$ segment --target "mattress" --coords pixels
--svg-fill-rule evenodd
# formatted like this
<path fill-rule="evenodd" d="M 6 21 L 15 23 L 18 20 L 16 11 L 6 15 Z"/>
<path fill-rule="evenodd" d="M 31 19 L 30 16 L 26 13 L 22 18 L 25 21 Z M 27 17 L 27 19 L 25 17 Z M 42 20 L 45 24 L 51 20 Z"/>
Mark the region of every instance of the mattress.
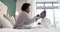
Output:
<path fill-rule="evenodd" d="M 60 32 L 59 29 L 51 29 L 43 28 L 31 29 L 14 29 L 6 28 L 2 28 L 1 30 L 0 28 L 0 32 Z"/>

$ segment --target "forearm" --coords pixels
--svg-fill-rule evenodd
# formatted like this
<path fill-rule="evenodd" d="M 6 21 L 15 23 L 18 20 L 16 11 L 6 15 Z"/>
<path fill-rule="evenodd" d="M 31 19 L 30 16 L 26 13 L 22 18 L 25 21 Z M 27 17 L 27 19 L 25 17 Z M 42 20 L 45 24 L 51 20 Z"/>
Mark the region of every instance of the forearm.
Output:
<path fill-rule="evenodd" d="M 41 18 L 39 17 L 33 17 L 35 18 L 31 18 L 36 21 Z"/>

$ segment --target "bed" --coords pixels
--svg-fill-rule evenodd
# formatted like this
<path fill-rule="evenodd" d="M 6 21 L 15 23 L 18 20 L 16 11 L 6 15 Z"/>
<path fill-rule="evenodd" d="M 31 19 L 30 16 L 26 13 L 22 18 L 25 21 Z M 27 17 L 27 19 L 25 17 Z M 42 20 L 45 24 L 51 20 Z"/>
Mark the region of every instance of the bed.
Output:
<path fill-rule="evenodd" d="M 51 29 L 43 28 L 31 29 L 16 29 L 6 28 L 2 28 L 1 30 L 0 28 L 0 32 L 60 32 L 60 30 L 58 29 Z"/>
<path fill-rule="evenodd" d="M 4 28 L 0 28 L 0 32 L 60 32 L 60 30 L 58 29 L 52 29 L 42 28 L 30 29 L 14 29 L 12 28 L 12 24 L 6 19 L 2 16 L 0 15 L 1 20 L 0 18 L 0 25 L 2 22 L 2 24 Z M 0 1 L 0 14 L 7 14 L 7 8 L 9 8 Z M 7 18 L 6 15 L 5 17 Z M 8 19 L 9 19 L 9 18 L 8 17 Z M 5 20 L 3 20 L 3 19 L 4 19 Z M 3 22 L 4 21 L 4 24 Z M 15 23 L 15 22 L 14 21 L 14 23 Z M 7 23 L 8 23 L 8 24 L 7 25 Z M 9 23 L 10 23 L 10 24 L 9 25 Z M 7 27 L 9 28 L 6 28 Z"/>

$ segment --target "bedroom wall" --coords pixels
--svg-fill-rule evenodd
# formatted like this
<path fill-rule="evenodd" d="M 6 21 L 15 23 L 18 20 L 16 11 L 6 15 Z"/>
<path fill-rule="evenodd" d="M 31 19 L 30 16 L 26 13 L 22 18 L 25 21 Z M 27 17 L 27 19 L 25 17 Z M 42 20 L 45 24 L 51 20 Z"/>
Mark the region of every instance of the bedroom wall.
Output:
<path fill-rule="evenodd" d="M 16 0 L 0 0 L 2 2 L 8 7 L 8 11 L 7 12 L 10 16 L 14 16 L 15 17 L 16 5 Z"/>

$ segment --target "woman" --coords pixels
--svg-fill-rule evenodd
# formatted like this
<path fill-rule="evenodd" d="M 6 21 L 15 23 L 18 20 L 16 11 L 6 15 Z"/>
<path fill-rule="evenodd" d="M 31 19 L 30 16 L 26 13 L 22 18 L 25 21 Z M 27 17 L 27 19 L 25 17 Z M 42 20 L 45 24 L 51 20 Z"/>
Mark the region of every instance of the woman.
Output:
<path fill-rule="evenodd" d="M 21 8 L 22 11 L 18 17 L 15 25 L 14 28 L 19 29 L 27 29 L 32 28 L 28 26 L 28 27 L 24 25 L 26 25 L 30 24 L 34 22 L 38 19 L 40 18 L 38 17 L 37 16 L 31 19 L 31 17 L 30 19 L 28 15 L 30 11 L 30 4 L 28 3 L 24 3 Z"/>

